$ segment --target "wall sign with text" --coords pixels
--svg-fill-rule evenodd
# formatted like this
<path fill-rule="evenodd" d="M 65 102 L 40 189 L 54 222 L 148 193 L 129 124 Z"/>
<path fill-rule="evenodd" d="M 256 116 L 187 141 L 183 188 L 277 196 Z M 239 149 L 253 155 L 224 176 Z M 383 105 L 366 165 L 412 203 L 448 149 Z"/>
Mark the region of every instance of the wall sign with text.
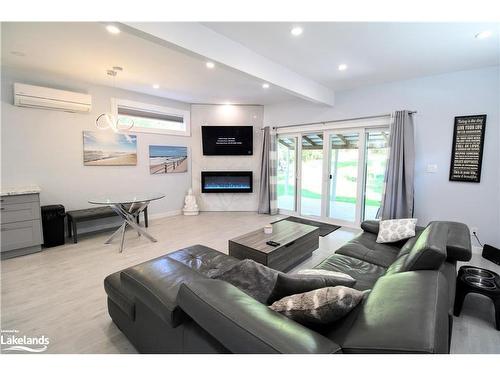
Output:
<path fill-rule="evenodd" d="M 475 182 L 480 183 L 482 160 L 486 121 L 486 115 L 473 115 L 471 116 L 463 116 L 455 117 L 453 140 L 449 181 Z"/>

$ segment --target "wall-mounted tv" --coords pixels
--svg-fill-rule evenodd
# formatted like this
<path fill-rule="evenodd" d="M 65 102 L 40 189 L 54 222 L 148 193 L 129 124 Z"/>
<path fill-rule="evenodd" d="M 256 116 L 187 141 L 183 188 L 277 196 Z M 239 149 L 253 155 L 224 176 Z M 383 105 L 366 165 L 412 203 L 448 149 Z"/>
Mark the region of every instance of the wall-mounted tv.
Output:
<path fill-rule="evenodd" d="M 202 133 L 203 155 L 253 155 L 253 126 L 202 126 Z"/>

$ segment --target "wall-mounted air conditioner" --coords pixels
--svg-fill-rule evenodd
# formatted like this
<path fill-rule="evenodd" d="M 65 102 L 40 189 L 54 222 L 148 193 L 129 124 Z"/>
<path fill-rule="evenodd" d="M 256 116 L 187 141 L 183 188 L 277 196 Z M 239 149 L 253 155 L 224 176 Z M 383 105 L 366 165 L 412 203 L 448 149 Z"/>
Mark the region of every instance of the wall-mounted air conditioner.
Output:
<path fill-rule="evenodd" d="M 14 83 L 14 104 L 17 106 L 64 111 L 69 112 L 90 112 L 91 108 L 91 96 L 86 94 L 79 93 L 30 85 L 18 83 Z"/>

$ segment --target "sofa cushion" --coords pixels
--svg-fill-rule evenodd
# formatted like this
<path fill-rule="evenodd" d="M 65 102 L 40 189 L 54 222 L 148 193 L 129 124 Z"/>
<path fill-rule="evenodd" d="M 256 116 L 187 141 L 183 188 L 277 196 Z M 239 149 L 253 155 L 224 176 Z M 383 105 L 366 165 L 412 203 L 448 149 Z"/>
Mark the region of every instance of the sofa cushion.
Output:
<path fill-rule="evenodd" d="M 179 262 L 166 256 L 162 256 L 121 271 L 120 275 L 121 283 L 133 296 L 141 301 L 162 319 L 173 327 L 175 327 L 182 323 L 186 317 L 182 311 L 178 306 L 176 299 L 180 285 L 202 279 L 207 277 L 199 273 Z"/>
<path fill-rule="evenodd" d="M 338 254 L 333 254 L 318 265 L 315 268 L 323 269 L 345 273 L 356 279 L 356 284 L 354 284 L 353 288 L 360 290 L 370 289 L 375 283 L 378 278 L 385 273 L 386 268 L 355 258 Z"/>
<path fill-rule="evenodd" d="M 382 244 L 376 243 L 376 235 L 368 232 L 363 232 L 337 250 L 335 254 L 339 254 L 357 258 L 383 267 L 388 267 L 396 258 L 400 251 L 400 248 L 392 244 Z"/>
<path fill-rule="evenodd" d="M 173 259 L 198 272 L 208 277 L 212 278 L 222 273 L 240 261 L 237 259 L 205 246 L 201 245 L 195 245 L 193 246 L 178 250 L 167 255 L 169 258 Z"/>
<path fill-rule="evenodd" d="M 333 287 L 327 287 L 285 297 L 280 300 L 273 303 L 269 308 L 284 315 L 291 319 L 303 324 L 329 324 L 347 315 L 363 298 L 364 293 L 360 291 L 344 286 L 337 286 Z"/>
<path fill-rule="evenodd" d="M 345 277 L 341 277 L 329 275 L 313 274 L 289 274 L 279 273 L 271 295 L 267 303 L 270 304 L 284 297 L 296 294 L 304 293 L 313 290 L 327 287 L 342 286 L 352 286 L 356 283 L 355 279 L 344 273 Z M 321 270 L 317 269 L 320 271 L 335 273 L 334 271 Z"/>
<path fill-rule="evenodd" d="M 410 252 L 405 256 L 405 260 L 401 271 L 432 270 L 438 270 L 446 259 L 446 244 L 448 233 L 448 226 L 445 224 L 436 222 L 429 225 L 420 235 L 413 246 Z"/>
<path fill-rule="evenodd" d="M 379 243 L 391 243 L 414 237 L 416 233 L 415 229 L 416 227 L 417 219 L 407 218 L 409 219 L 402 219 L 382 220 L 379 224 L 379 231 L 376 242 Z"/>

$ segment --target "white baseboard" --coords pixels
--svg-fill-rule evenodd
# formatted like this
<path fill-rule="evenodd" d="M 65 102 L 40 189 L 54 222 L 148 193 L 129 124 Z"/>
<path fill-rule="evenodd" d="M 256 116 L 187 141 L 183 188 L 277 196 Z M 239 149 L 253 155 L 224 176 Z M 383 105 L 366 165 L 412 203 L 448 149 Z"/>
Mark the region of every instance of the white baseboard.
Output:
<path fill-rule="evenodd" d="M 169 211 L 153 214 L 148 215 L 149 220 L 153 220 L 168 217 L 177 216 L 182 214 L 182 210 L 180 208 L 179 210 L 175 210 Z"/>
<path fill-rule="evenodd" d="M 475 254 L 482 254 L 482 250 L 484 249 L 480 246 L 472 246 L 472 253 Z"/>

